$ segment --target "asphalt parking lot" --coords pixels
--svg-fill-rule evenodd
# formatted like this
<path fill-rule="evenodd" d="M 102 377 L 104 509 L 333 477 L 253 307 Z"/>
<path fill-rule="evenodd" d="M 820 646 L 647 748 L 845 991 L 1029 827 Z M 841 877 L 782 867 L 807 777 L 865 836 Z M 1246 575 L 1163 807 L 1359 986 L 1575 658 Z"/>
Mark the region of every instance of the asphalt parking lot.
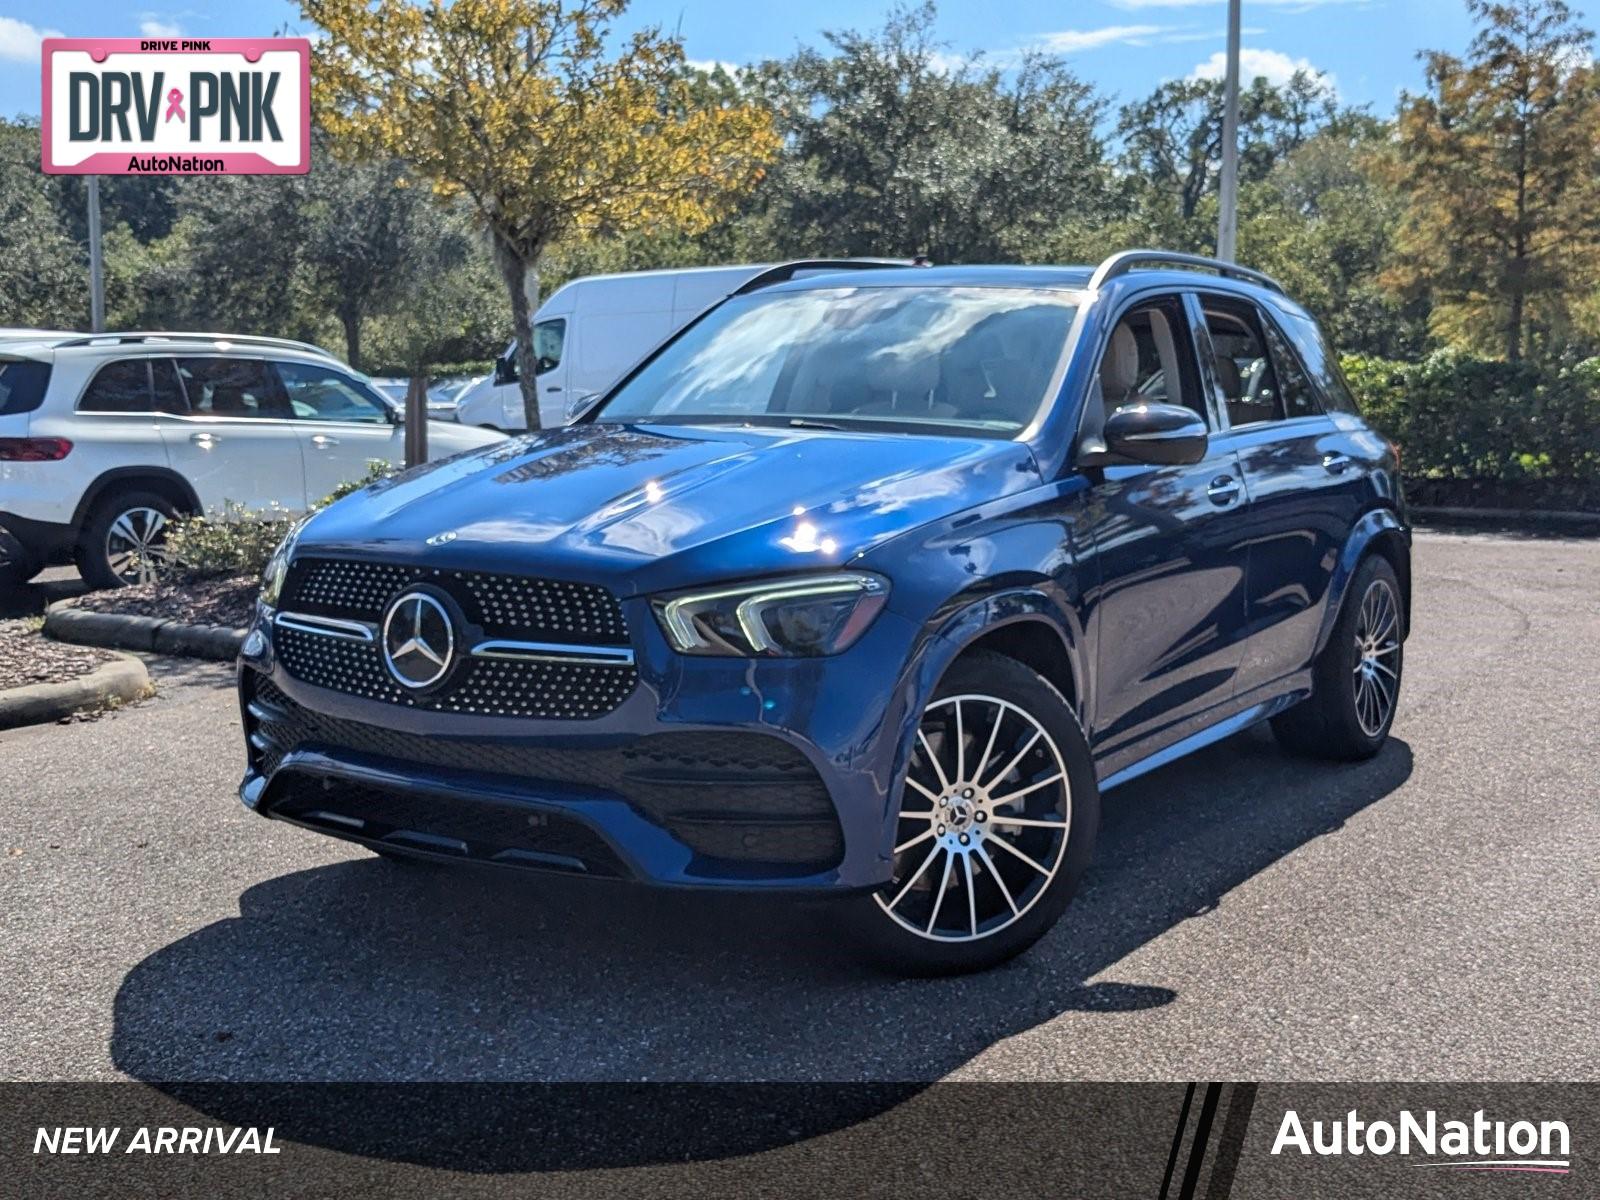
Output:
<path fill-rule="evenodd" d="M 840 951 L 827 908 L 414 868 L 247 814 L 234 799 L 242 752 L 228 669 L 153 659 L 159 697 L 97 721 L 0 732 L 1 1071 L 7 1079 L 565 1079 L 1121 1079 L 1570 1080 L 1596 1077 L 1600 813 L 1600 541 L 1428 533 L 1417 538 L 1415 621 L 1395 738 L 1374 762 L 1346 768 L 1288 759 L 1260 729 L 1110 794 L 1096 865 L 1069 916 L 1027 957 L 984 976 L 932 982 L 883 978 Z"/>

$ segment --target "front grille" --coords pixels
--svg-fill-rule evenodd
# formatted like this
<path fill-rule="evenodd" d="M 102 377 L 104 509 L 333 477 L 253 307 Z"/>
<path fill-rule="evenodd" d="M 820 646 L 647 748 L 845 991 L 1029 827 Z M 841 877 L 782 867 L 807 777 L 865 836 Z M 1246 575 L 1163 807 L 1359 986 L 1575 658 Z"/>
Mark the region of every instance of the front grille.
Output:
<path fill-rule="evenodd" d="M 627 629 L 618 600 L 608 589 L 597 585 L 504 574 L 449 570 L 350 560 L 311 557 L 295 559 L 285 582 L 280 606 L 284 609 L 324 616 L 380 621 L 387 602 L 400 590 L 415 583 L 429 583 L 450 593 L 469 620 L 483 628 L 488 636 L 580 644 L 622 645 L 627 643 Z"/>
<path fill-rule="evenodd" d="M 271 815 L 335 833 L 393 845 L 488 861 L 612 877 L 624 876 L 627 870 L 602 838 L 579 821 L 542 810 L 461 796 L 393 791 L 344 780 L 289 771 L 273 784 L 270 807 Z"/>
<path fill-rule="evenodd" d="M 842 854 L 842 834 L 823 780 L 799 750 L 780 739 L 760 733 L 739 732 L 650 734 L 610 748 L 581 750 L 532 746 L 501 740 L 425 737 L 316 712 L 297 704 L 267 679 L 251 671 L 246 677 L 247 723 L 254 769 L 270 776 L 287 752 L 301 747 L 360 752 L 397 763 L 503 775 L 532 790 L 541 782 L 573 784 L 614 794 L 706 859 L 751 863 L 808 873 L 835 865 Z"/>
<path fill-rule="evenodd" d="M 620 646 L 628 641 L 620 604 L 609 590 L 595 585 L 518 576 L 311 557 L 293 562 L 279 603 L 282 611 L 380 624 L 392 596 L 412 584 L 426 583 L 450 593 L 468 621 L 482 629 L 485 637 L 578 646 Z M 274 644 L 285 669 L 300 681 L 369 699 L 435 711 L 475 715 L 578 720 L 594 719 L 615 710 L 635 688 L 638 678 L 632 664 L 466 658 L 443 688 L 420 697 L 400 686 L 386 668 L 378 644 L 339 639 L 279 625 L 274 628 Z"/>

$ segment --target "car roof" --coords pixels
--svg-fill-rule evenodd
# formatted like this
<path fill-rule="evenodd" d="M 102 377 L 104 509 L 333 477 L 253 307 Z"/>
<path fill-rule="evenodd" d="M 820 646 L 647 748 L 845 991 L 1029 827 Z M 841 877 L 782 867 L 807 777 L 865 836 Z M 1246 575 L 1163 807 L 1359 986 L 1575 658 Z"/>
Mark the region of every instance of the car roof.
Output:
<path fill-rule="evenodd" d="M 1088 288 L 1097 268 L 1087 265 L 1025 266 L 1000 264 L 935 266 L 912 269 L 864 270 L 810 275 L 760 289 L 763 293 L 803 291 L 844 287 L 982 287 L 1082 291 Z M 1100 294 L 1113 295 L 1136 287 L 1140 291 L 1153 287 L 1175 290 L 1200 288 L 1238 293 L 1270 305 L 1290 315 L 1308 317 L 1303 308 L 1283 294 L 1245 279 L 1181 269 L 1138 269 L 1119 274 L 1102 285 Z"/>
<path fill-rule="evenodd" d="M 313 344 L 288 339 L 218 332 L 135 331 L 108 331 L 101 333 L 51 333 L 38 337 L 13 339 L 0 336 L 0 354 L 15 357 L 51 357 L 67 351 L 90 357 L 137 356 L 141 354 L 210 353 L 258 353 L 341 362 L 329 351 Z"/>

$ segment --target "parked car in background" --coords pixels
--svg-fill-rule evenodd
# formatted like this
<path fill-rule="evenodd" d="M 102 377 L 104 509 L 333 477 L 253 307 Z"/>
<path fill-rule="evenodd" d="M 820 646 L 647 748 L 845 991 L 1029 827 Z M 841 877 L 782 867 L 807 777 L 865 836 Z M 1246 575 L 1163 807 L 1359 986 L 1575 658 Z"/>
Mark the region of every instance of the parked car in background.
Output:
<path fill-rule="evenodd" d="M 374 459 L 400 465 L 404 455 L 403 412 L 363 378 L 318 347 L 286 340 L 217 334 L 126 333 L 97 335 L 52 334 L 39 339 L 0 340 L 0 583 L 23 582 L 51 562 L 74 560 L 91 586 L 108 587 L 146 580 L 158 570 L 167 524 L 177 514 L 221 513 L 229 502 L 250 510 L 303 510 L 342 484 L 362 476 Z M 429 429 L 429 457 L 440 458 L 499 439 L 499 435 L 440 422 Z"/>
<path fill-rule="evenodd" d="M 550 429 L 568 423 L 594 398 L 609 388 L 626 370 L 697 315 L 772 268 L 773 264 L 745 264 L 717 267 L 647 271 L 577 278 L 562 286 L 541 305 L 534 317 L 540 424 Z M 456 419 L 463 424 L 516 431 L 528 428 L 512 343 L 501 355 L 492 375 L 476 382 L 458 397 Z M 910 266 L 910 261 L 854 259 L 850 260 L 815 260 L 799 268 L 798 274 L 865 268 Z"/>
<path fill-rule="evenodd" d="M 669 340 L 569 428 L 549 431 L 361 490 L 311 517 L 273 555 L 239 671 L 248 758 L 240 796 L 250 808 L 387 854 L 694 887 L 839 895 L 839 918 L 889 963 L 917 973 L 981 969 L 1026 949 L 1061 917 L 1092 855 L 1102 792 L 1264 719 L 1292 751 L 1350 761 L 1378 753 L 1397 710 L 1411 598 L 1410 538 L 1394 447 L 1365 423 L 1314 320 L 1271 279 L 1227 263 L 1139 250 L 1090 267 L 964 267 L 759 276 Z"/>
<path fill-rule="evenodd" d="M 376 377 L 369 379 L 370 384 L 388 400 L 394 404 L 403 407 L 409 390 L 409 379 L 397 377 Z"/>
<path fill-rule="evenodd" d="M 430 384 L 427 394 L 427 406 L 430 419 L 455 421 L 459 397 L 469 388 L 476 384 L 484 376 L 454 376 L 436 380 Z"/>

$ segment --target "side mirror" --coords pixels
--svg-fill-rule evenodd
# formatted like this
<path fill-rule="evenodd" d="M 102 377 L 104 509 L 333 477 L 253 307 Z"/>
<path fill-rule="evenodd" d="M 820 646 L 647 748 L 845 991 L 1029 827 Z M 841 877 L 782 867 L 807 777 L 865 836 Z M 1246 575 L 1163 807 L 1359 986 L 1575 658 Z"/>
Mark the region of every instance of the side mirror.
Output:
<path fill-rule="evenodd" d="M 518 375 L 513 354 L 508 354 L 499 358 L 495 362 L 493 378 L 496 385 L 503 385 L 518 382 Z"/>
<path fill-rule="evenodd" d="M 1185 465 L 1200 461 L 1205 455 L 1208 442 L 1208 429 L 1201 417 L 1189 408 L 1163 403 L 1139 402 L 1121 406 L 1106 418 L 1098 447 L 1086 442 L 1079 457 L 1079 466 L 1101 466 L 1120 461 L 1161 465 Z"/>

